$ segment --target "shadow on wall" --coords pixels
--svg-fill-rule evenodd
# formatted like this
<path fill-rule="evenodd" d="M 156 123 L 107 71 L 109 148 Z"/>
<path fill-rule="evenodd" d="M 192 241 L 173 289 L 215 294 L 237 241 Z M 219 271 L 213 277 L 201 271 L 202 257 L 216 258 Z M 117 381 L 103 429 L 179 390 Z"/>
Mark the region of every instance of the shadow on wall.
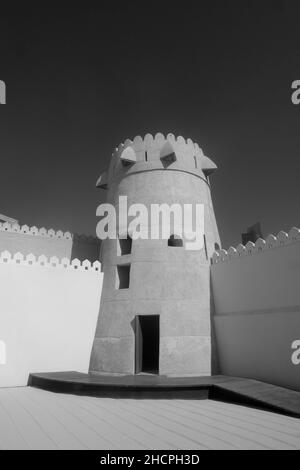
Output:
<path fill-rule="evenodd" d="M 71 260 L 76 259 L 76 258 L 81 261 L 88 260 L 92 262 L 100 259 L 101 240 L 95 237 L 88 237 L 75 234 L 73 236 L 71 255 Z"/>
<path fill-rule="evenodd" d="M 219 352 L 218 352 L 216 332 L 214 321 L 215 311 L 216 313 L 215 306 L 213 292 L 213 288 L 211 274 L 210 277 L 210 313 L 211 335 L 211 373 L 212 375 L 216 375 L 220 374 Z"/>

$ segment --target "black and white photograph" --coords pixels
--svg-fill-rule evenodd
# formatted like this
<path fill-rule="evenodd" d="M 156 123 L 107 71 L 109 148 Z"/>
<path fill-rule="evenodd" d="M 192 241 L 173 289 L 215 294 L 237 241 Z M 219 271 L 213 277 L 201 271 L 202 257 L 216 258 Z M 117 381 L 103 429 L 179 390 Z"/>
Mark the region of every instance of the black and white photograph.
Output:
<path fill-rule="evenodd" d="M 129 468 L 151 465 L 202 465 L 207 451 L 291 451 L 300 450 L 300 3 L 295 0 L 205 0 L 183 2 L 140 2 L 2 3 L 0 11 L 0 451 L 42 451 L 59 464 L 62 450 L 87 468 L 116 465 Z M 28 463 L 49 458 L 30 456 Z"/>

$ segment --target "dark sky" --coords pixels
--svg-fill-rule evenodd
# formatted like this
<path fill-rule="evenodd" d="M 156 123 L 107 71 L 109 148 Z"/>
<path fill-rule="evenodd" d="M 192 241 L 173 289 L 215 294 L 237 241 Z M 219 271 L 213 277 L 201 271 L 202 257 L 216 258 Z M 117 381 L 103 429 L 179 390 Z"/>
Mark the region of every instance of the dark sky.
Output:
<path fill-rule="evenodd" d="M 97 205 L 105 199 L 105 192 L 95 188 L 96 179 L 106 167 L 113 148 L 125 139 L 151 132 L 172 133 L 192 138 L 220 168 L 212 179 L 212 191 L 217 219 L 224 247 L 239 244 L 241 232 L 256 221 L 261 221 L 264 234 L 273 233 L 299 225 L 300 107 L 291 104 L 291 82 L 300 78 L 300 3 L 292 0 L 278 1 L 241 1 L 149 2 L 97 2 L 97 6 L 88 6 L 87 2 L 75 7 L 70 1 L 49 7 L 24 5 L 10 10 L 1 4 L 0 31 L 0 78 L 7 84 L 7 106 L 0 105 L 0 155 L 1 161 L 0 212 L 19 219 L 20 223 L 95 235 Z"/>

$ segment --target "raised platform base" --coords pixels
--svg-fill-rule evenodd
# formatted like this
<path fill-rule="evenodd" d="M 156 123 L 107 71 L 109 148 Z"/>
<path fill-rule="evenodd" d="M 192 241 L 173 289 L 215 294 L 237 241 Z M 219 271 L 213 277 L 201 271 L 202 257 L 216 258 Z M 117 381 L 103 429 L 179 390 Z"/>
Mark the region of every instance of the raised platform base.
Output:
<path fill-rule="evenodd" d="M 205 399 L 209 398 L 232 402 L 259 407 L 291 415 L 300 418 L 300 392 L 290 390 L 250 379 L 222 376 L 222 375 L 206 377 L 170 377 L 150 375 L 116 376 L 84 374 L 76 372 L 58 372 L 56 373 L 47 373 L 29 374 L 28 385 L 55 392 L 79 394 L 105 397 L 141 399 L 145 398 L 192 399 Z"/>

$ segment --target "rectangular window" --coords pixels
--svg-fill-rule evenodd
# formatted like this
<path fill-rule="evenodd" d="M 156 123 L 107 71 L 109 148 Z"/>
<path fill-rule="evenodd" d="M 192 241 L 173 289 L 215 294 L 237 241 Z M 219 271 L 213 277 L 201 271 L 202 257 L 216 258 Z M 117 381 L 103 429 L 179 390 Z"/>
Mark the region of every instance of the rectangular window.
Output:
<path fill-rule="evenodd" d="M 119 289 L 128 289 L 130 285 L 130 265 L 118 265 L 116 271 L 116 288 Z"/>
<path fill-rule="evenodd" d="M 132 240 L 130 236 L 128 235 L 127 234 L 127 238 L 124 239 L 118 238 L 118 256 L 122 256 L 124 255 L 131 254 L 132 246 Z"/>

